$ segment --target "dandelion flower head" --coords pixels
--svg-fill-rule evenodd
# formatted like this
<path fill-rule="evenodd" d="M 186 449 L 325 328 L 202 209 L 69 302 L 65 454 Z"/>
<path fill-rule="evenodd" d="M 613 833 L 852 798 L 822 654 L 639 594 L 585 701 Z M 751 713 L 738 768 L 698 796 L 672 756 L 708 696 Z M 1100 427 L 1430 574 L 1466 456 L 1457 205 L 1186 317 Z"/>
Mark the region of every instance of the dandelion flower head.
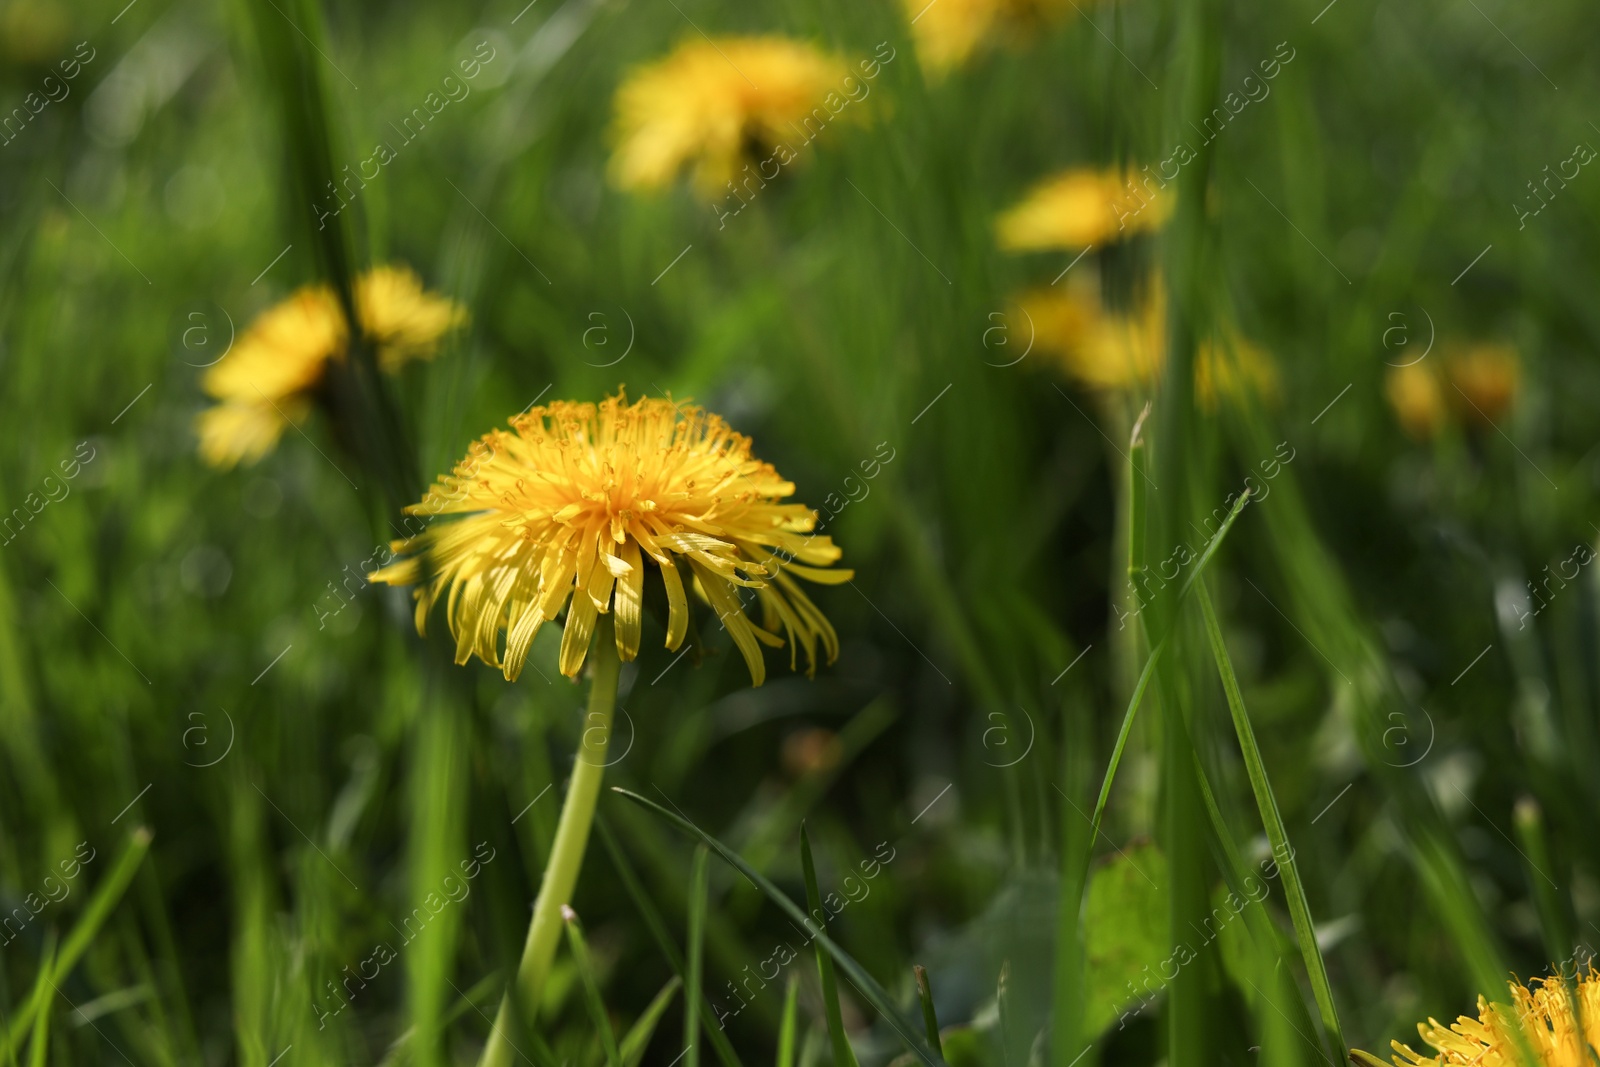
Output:
<path fill-rule="evenodd" d="M 1436 1055 L 1423 1055 L 1395 1040 L 1393 1062 L 1402 1067 L 1518 1067 L 1523 1061 L 1516 1037 L 1520 1019 L 1521 1032 L 1539 1067 L 1589 1067 L 1593 1049 L 1598 1050 L 1596 1028 L 1600 1023 L 1600 974 L 1591 968 L 1587 974 L 1579 975 L 1574 984 L 1582 1025 L 1573 1017 L 1573 998 L 1561 976 L 1548 976 L 1528 986 L 1515 982 L 1509 983 L 1512 1005 L 1492 1004 L 1480 995 L 1477 1018 L 1462 1015 L 1448 1028 L 1432 1018 L 1418 1026 L 1419 1036 Z"/>
<path fill-rule="evenodd" d="M 392 545 L 404 558 L 370 575 L 372 581 L 416 586 L 416 623 L 420 633 L 434 604 L 443 596 L 459 664 L 475 655 L 513 680 L 521 673 L 538 630 L 567 610 L 558 659 L 561 673 L 575 678 L 584 661 L 599 614 L 614 612 L 617 650 L 623 660 L 633 660 L 640 649 L 646 580 L 662 583 L 668 606 L 665 646 L 675 651 L 685 639 L 690 618 L 686 587 L 713 609 L 743 656 L 755 685 L 766 677 L 761 647 L 790 645 L 791 668 L 803 648 L 810 674 L 822 653 L 830 663 L 839 650 L 835 630 L 794 579 L 834 585 L 851 579 L 852 571 L 829 568 L 842 555 L 829 537 L 815 535 L 816 513 L 802 504 L 782 502 L 796 487 L 751 454 L 751 441 L 713 413 L 654 397 L 629 403 L 621 391 L 599 403 L 555 402 L 512 418 L 510 430 L 495 430 L 480 438 L 450 476 L 443 476 L 411 513 L 464 516 Z M 760 626 L 749 620 L 741 590 L 762 609 Z"/>
<path fill-rule="evenodd" d="M 689 40 L 662 59 L 639 68 L 619 87 L 615 102 L 616 149 L 612 162 L 612 177 L 621 188 L 640 190 L 665 186 L 684 168 L 690 168 L 701 191 L 713 191 L 732 179 L 744 163 L 759 160 L 790 138 L 808 139 L 834 116 L 821 106 L 830 92 L 841 92 L 849 70 L 843 62 L 806 43 L 777 36 Z"/>

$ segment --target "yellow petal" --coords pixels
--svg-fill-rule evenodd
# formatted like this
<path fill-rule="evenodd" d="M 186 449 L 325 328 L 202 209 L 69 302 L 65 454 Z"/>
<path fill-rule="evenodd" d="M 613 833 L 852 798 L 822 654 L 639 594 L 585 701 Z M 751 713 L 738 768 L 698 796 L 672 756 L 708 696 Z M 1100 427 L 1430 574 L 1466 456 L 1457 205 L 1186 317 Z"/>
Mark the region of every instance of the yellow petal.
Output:
<path fill-rule="evenodd" d="M 614 601 L 617 645 L 619 656 L 624 662 L 636 659 L 641 642 L 644 572 L 638 544 L 630 538 L 621 545 L 621 561 L 626 569 L 619 577 Z"/>

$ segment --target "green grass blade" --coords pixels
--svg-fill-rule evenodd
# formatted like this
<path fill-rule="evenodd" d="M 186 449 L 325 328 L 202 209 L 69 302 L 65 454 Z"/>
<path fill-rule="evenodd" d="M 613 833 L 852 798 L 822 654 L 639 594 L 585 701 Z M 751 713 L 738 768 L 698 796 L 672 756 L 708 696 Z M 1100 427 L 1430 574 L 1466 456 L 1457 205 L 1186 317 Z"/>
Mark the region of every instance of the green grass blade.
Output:
<path fill-rule="evenodd" d="M 1131 697 L 1104 777 L 1091 820 L 1090 847 L 1098 836 L 1113 782 L 1134 723 L 1135 716 L 1167 642 L 1163 637 L 1153 647 Z M 1250 498 L 1247 492 L 1241 495 L 1226 519 L 1207 544 L 1177 596 L 1179 604 L 1199 578 Z"/>
<path fill-rule="evenodd" d="M 66 976 L 86 950 L 123 895 L 149 848 L 152 836 L 149 828 L 141 827 L 133 832 L 128 843 L 105 879 L 96 888 L 83 914 L 63 942 L 47 980 L 53 984 Z M 37 988 L 29 1000 L 13 1018 L 5 1039 L 5 1046 L 8 1056 L 13 1054 L 44 1001 L 44 994 Z"/>
<path fill-rule="evenodd" d="M 799 980 L 798 973 L 791 972 L 786 981 L 784 1003 L 779 1032 L 776 1067 L 794 1067 L 798 1016 L 798 1002 Z"/>
<path fill-rule="evenodd" d="M 1324 1025 L 1341 1058 L 1348 1050 L 1340 1024 L 1324 959 L 1317 942 L 1306 896 L 1278 805 L 1269 780 L 1239 688 L 1236 675 L 1210 598 L 1202 584 L 1197 593 L 1208 635 L 1262 821 L 1283 881 L 1295 933 Z"/>
<path fill-rule="evenodd" d="M 814 940 L 825 949 L 839 968 L 910 1050 L 928 1067 L 940 1067 L 942 1061 L 916 1032 L 915 1025 L 902 1016 L 887 991 L 848 954 L 816 926 L 813 920 L 775 885 L 719 841 L 680 816 L 645 797 L 621 787 L 613 787 L 612 791 L 649 810 L 691 836 L 702 840 L 713 848 L 721 858 L 751 881 L 781 910 L 791 919 L 813 932 Z"/>
<path fill-rule="evenodd" d="M 843 1026 L 836 981 L 832 961 L 820 945 L 814 945 L 828 1031 L 833 1049 L 835 1067 L 857 1067 L 856 1060 Z M 814 915 L 823 911 L 807 832 L 802 822 L 800 834 L 800 846 L 808 913 Z"/>
<path fill-rule="evenodd" d="M 704 932 L 707 901 L 709 849 L 702 843 L 696 847 L 693 857 L 688 910 L 686 995 L 684 1009 L 684 1051 L 685 1067 L 699 1067 L 699 1042 L 702 1018 L 700 1006 L 704 958 Z"/>
<path fill-rule="evenodd" d="M 1002 962 L 996 989 L 996 1002 L 1000 1031 L 1002 1058 L 1002 1067 L 1013 1067 L 1017 1062 L 1013 1048 L 1019 1036 L 1016 1032 L 1010 1000 L 1010 961 Z"/>
<path fill-rule="evenodd" d="M 680 979 L 686 975 L 685 961 L 657 908 L 639 880 L 638 876 L 604 817 L 597 812 L 595 827 L 614 868 L 662 953 Z M 705 1032 L 724 1067 L 743 1067 L 723 1028 L 714 1028 L 706 1027 Z M 715 1017 L 708 998 L 700 992 L 702 1018 Z"/>
<path fill-rule="evenodd" d="M 621 1058 L 616 1038 L 608 1017 L 593 965 L 576 912 L 567 905 L 562 905 L 562 913 L 569 945 L 585 994 L 586 1005 L 601 1041 L 607 1067 L 621 1067 Z"/>
<path fill-rule="evenodd" d="M 30 1040 L 29 1067 L 43 1067 L 47 1062 L 50 1022 L 53 1013 L 43 1005 L 49 1003 L 46 987 L 53 988 L 53 981 L 56 947 L 54 931 L 47 934 L 39 970 L 31 1000 L 41 1006 L 36 1012 Z"/>
<path fill-rule="evenodd" d="M 681 980 L 674 976 L 655 997 L 645 1011 L 622 1038 L 619 1050 L 623 1067 L 636 1067 L 642 1059 L 660 1019 L 664 1014 L 673 997 L 682 986 Z"/>
<path fill-rule="evenodd" d="M 929 1045 L 943 1056 L 943 1050 L 936 1013 L 926 968 L 921 965 L 914 965 L 913 969 Z"/>
<path fill-rule="evenodd" d="M 1148 402 L 1136 422 L 1130 434 L 1127 491 L 1128 505 L 1128 576 L 1130 580 L 1143 571 L 1145 556 L 1145 522 L 1146 510 L 1148 451 L 1141 431 L 1151 410 Z"/>

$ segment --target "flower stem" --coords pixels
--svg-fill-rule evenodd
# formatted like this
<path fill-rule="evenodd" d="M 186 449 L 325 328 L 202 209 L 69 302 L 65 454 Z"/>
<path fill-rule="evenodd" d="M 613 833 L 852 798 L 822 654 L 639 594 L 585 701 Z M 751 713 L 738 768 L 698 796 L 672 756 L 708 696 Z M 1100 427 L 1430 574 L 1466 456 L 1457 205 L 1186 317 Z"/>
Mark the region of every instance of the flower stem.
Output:
<path fill-rule="evenodd" d="M 580 871 L 601 784 L 617 691 L 620 666 L 610 614 L 599 615 L 590 652 L 593 676 L 579 749 L 552 848 L 537 898 L 514 986 L 503 998 L 480 1062 L 480 1067 L 510 1067 L 515 1049 L 509 1036 L 514 1017 L 531 1027 L 562 929 L 561 907 L 568 904 Z"/>

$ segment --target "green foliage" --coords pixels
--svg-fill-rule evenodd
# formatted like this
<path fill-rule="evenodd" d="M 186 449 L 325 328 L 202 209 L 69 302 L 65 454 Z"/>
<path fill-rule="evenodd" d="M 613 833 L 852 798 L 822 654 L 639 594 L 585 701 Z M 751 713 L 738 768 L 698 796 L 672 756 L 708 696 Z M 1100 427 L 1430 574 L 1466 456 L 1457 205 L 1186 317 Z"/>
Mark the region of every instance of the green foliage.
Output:
<path fill-rule="evenodd" d="M 713 612 L 700 611 L 681 660 L 648 615 L 639 659 L 624 667 L 608 778 L 641 802 L 606 794 L 570 905 L 585 917 L 505 1036 L 537 1067 L 665 1067 L 686 1049 L 663 1019 L 683 992 L 690 1067 L 949 1064 L 953 1067 L 1322 1064 L 1347 1043 L 1374 1049 L 1587 953 L 1600 913 L 1600 581 L 1581 557 L 1596 544 L 1600 177 L 1561 169 L 1597 138 L 1594 5 L 1316 3 L 1259 9 L 1214 0 L 1074 5 L 982 44 L 960 68 L 936 76 L 913 38 L 946 12 L 908 3 L 557 0 L 477 3 L 0 1 L 0 760 L 0 1063 L 408 1065 L 475 1063 L 517 966 L 583 731 L 585 689 L 555 671 L 559 624 L 545 628 L 517 685 L 475 662 L 457 666 L 442 607 L 416 637 L 407 593 L 363 583 L 410 503 L 480 435 L 540 399 L 672 395 L 721 412 L 824 518 L 855 578 L 812 597 L 842 637 L 839 661 L 806 680 L 774 649 L 758 691 Z M 770 32 L 810 40 L 850 61 L 890 52 L 864 101 L 745 202 L 680 181 L 642 195 L 609 180 L 618 84 L 684 40 Z M 328 282 L 346 308 L 363 269 L 405 263 L 472 314 L 435 359 L 386 376 L 359 339 L 298 423 L 259 464 L 218 472 L 195 456 L 206 366 L 300 286 Z M 1002 253 L 994 219 L 1038 181 L 1069 166 L 1161 168 L 1193 146 L 1164 188 L 1176 207 L 1165 227 L 1091 252 Z M 1016 317 L 1017 294 L 1078 287 L 1112 310 L 1164 291 L 1161 378 L 1119 390 L 1089 387 Z M 1252 399 L 1208 405 L 1191 372 L 1218 340 L 1267 354 L 1279 384 Z M 1516 373 L 1492 418 L 1460 371 L 1465 350 L 1489 342 L 1514 348 Z M 1403 426 L 1393 403 L 1403 363 L 1431 372 L 1442 396 L 1429 433 Z M 1235 911 L 1251 877 L 1293 847 L 1269 893 Z M 433 112 L 447 73 L 471 91 Z M 798 900 L 833 916 L 812 939 Z M 376 142 L 401 149 L 370 177 Z"/>
<path fill-rule="evenodd" d="M 1086 933 L 1086 950 L 1088 1002 L 1084 1023 L 1089 1034 L 1098 1035 L 1130 1008 L 1140 1015 L 1158 1001 L 1164 981 L 1160 966 L 1174 955 L 1165 933 L 1166 860 L 1157 846 L 1147 842 L 1128 846 L 1119 854 L 1111 856 L 1093 872 L 1084 901 L 1083 922 Z"/>

